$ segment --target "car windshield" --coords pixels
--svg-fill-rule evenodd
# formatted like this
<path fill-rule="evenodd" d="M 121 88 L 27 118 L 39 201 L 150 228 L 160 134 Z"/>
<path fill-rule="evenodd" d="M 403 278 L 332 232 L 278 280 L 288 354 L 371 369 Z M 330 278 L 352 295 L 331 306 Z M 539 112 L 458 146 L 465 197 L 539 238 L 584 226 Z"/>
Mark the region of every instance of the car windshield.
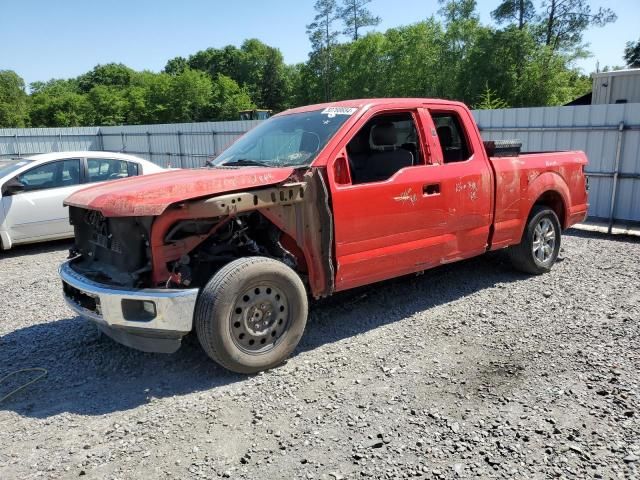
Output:
<path fill-rule="evenodd" d="M 329 108 L 322 110 L 291 114 L 272 118 L 260 124 L 239 139 L 218 157 L 209 164 L 215 166 L 266 166 L 270 167 L 287 166 L 309 166 L 330 139 L 356 109 L 352 108 Z"/>
<path fill-rule="evenodd" d="M 14 159 L 10 160 L 0 160 L 0 178 L 1 178 L 11 173 L 28 164 L 32 160 L 20 159 Z"/>

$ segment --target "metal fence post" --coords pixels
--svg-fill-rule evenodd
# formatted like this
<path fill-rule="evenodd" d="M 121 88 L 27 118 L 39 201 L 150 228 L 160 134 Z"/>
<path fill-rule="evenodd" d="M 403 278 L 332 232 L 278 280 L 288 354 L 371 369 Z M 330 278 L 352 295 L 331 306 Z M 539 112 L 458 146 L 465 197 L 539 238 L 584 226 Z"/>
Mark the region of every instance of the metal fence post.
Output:
<path fill-rule="evenodd" d="M 19 140 L 18 139 L 18 133 L 16 132 L 14 136 L 15 138 L 15 150 L 17 154 L 18 158 L 19 157 L 21 156 Z"/>
<path fill-rule="evenodd" d="M 213 155 L 216 156 L 217 156 L 217 150 L 216 139 L 217 135 L 216 131 L 212 131 L 213 149 Z"/>
<path fill-rule="evenodd" d="M 99 130 L 97 136 L 98 134 L 98 141 L 99 149 L 100 151 L 104 151 L 104 144 L 103 135 L 101 130 Z"/>
<path fill-rule="evenodd" d="M 153 162 L 153 157 L 151 143 L 151 134 L 148 130 L 146 133 L 147 139 L 147 144 L 148 150 L 149 160 Z"/>
<path fill-rule="evenodd" d="M 59 132 L 58 136 L 59 142 L 57 146 L 57 151 L 60 152 L 62 147 L 62 132 Z"/>
<path fill-rule="evenodd" d="M 184 168 L 183 161 L 183 153 L 181 137 L 182 137 L 182 133 L 181 131 L 177 131 L 178 142 L 179 158 L 180 164 L 180 168 Z"/>
<path fill-rule="evenodd" d="M 125 152 L 126 148 L 125 138 L 125 134 L 123 130 L 121 133 L 121 143 L 122 147 L 121 148 L 121 152 Z"/>
<path fill-rule="evenodd" d="M 611 194 L 610 207 L 608 230 L 608 234 L 612 234 L 613 222 L 614 224 L 615 205 L 617 194 L 619 170 L 622 149 L 624 129 L 625 125 L 623 121 L 621 121 L 618 126 L 618 131 L 615 161 L 613 175 L 613 182 Z"/>

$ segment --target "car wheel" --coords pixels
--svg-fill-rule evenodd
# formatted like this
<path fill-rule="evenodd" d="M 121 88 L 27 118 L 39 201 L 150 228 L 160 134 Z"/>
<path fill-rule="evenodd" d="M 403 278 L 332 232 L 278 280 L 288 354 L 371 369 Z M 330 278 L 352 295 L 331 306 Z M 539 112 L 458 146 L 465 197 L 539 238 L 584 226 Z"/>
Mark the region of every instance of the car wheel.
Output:
<path fill-rule="evenodd" d="M 556 213 L 548 207 L 540 206 L 534 206 L 524 231 L 521 243 L 509 248 L 508 252 L 512 263 L 515 268 L 526 273 L 535 274 L 541 274 L 550 271 L 558 256 L 561 242 L 561 227 Z"/>
<path fill-rule="evenodd" d="M 304 331 L 308 312 L 308 305 L 305 287 L 297 273 L 280 261 L 264 257 L 248 257 L 238 259 L 226 265 L 214 275 L 202 290 L 197 303 L 194 321 L 198 339 L 208 356 L 227 369 L 240 373 L 254 373 L 274 367 L 282 363 L 295 349 Z"/>

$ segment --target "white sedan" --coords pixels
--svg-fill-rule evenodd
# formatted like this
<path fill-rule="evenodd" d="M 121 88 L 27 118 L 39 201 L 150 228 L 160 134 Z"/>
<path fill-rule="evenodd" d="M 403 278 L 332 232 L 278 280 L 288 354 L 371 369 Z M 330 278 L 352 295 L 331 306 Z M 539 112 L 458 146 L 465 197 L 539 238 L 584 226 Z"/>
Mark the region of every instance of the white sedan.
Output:
<path fill-rule="evenodd" d="M 68 209 L 63 206 L 63 200 L 72 193 L 93 183 L 164 171 L 164 169 L 146 160 L 130 155 L 109 152 L 87 151 L 75 151 L 40 154 L 14 160 L 0 160 L 0 250 L 6 250 L 17 244 L 28 243 L 73 237 L 74 233 L 68 218 Z"/>

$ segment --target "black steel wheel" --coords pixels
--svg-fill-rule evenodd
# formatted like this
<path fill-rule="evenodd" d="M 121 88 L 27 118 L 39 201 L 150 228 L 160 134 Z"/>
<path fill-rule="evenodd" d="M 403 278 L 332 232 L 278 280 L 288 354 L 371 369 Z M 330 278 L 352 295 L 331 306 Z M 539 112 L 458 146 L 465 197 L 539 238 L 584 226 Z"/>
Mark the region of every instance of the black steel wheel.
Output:
<path fill-rule="evenodd" d="M 228 264 L 215 274 L 203 289 L 198 300 L 194 321 L 199 341 L 208 355 L 227 369 L 241 373 L 253 373 L 274 367 L 281 363 L 292 353 L 303 333 L 306 323 L 308 307 L 305 288 L 298 274 L 281 262 L 264 257 L 248 257 L 236 260 Z"/>

